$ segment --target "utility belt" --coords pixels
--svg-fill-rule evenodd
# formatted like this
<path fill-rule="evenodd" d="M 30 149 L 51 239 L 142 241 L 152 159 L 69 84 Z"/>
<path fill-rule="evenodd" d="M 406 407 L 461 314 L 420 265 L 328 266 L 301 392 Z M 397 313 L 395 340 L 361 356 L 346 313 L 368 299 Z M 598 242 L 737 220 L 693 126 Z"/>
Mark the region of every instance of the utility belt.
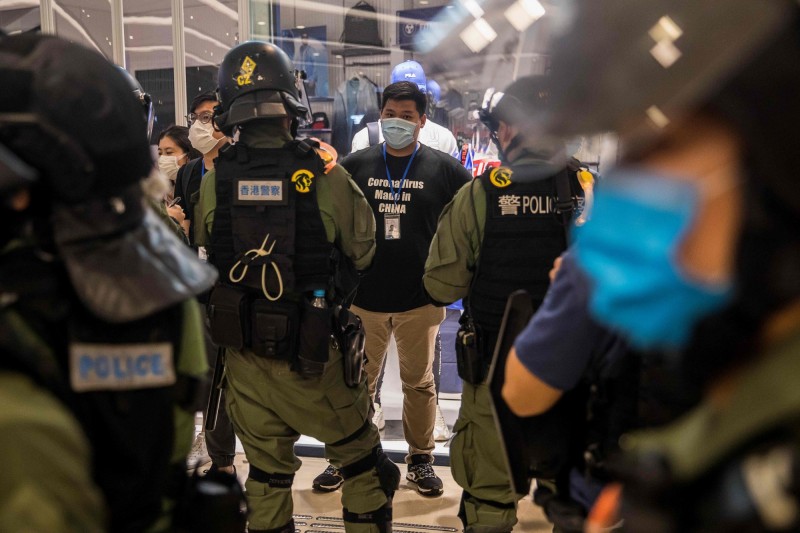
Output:
<path fill-rule="evenodd" d="M 253 291 L 219 283 L 213 290 L 209 299 L 208 311 L 212 341 L 219 346 L 239 350 L 247 349 L 257 356 L 272 360 L 286 361 L 304 377 L 318 377 L 322 375 L 329 360 L 329 349 L 331 344 L 343 354 L 345 380 L 349 386 L 356 386 L 361 380 L 363 372 L 364 348 L 364 329 L 359 318 L 348 309 L 341 306 L 318 308 L 305 299 L 300 302 L 284 301 L 272 301 L 259 297 Z"/>
<path fill-rule="evenodd" d="M 476 385 L 483 383 L 487 376 L 490 360 L 485 355 L 485 339 L 469 314 L 464 312 L 459 321 L 460 327 L 456 334 L 456 341 L 457 371 L 460 378 L 469 384 Z"/>

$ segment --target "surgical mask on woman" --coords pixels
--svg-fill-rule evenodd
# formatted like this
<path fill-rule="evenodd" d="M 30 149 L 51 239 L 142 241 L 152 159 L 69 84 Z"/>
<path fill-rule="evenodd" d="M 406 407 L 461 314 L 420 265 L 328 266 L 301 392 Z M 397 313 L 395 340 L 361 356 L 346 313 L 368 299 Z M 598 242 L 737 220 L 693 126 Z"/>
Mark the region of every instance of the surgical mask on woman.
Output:
<path fill-rule="evenodd" d="M 414 140 L 414 132 L 419 124 L 398 118 L 387 118 L 380 121 L 383 135 L 387 145 L 396 150 L 402 149 L 410 145 Z"/>
<path fill-rule="evenodd" d="M 709 282 L 691 278 L 678 263 L 679 248 L 698 212 L 701 196 L 697 183 L 674 179 L 648 170 L 611 170 L 595 197 L 592 220 L 576 230 L 576 259 L 593 282 L 589 303 L 592 314 L 599 320 L 626 336 L 634 346 L 644 349 L 678 349 L 686 346 L 696 325 L 704 318 L 723 308 L 732 298 L 732 282 L 728 280 Z"/>
<path fill-rule="evenodd" d="M 193 147 L 199 151 L 204 155 L 212 151 L 221 140 L 213 136 L 214 131 L 212 123 L 204 124 L 199 120 L 196 120 L 189 129 L 189 139 Z"/>
<path fill-rule="evenodd" d="M 180 156 L 168 155 L 161 155 L 158 159 L 158 164 L 159 170 L 167 176 L 169 180 L 174 182 L 178 171 L 180 167 L 179 161 L 187 156 L 187 153 Z"/>

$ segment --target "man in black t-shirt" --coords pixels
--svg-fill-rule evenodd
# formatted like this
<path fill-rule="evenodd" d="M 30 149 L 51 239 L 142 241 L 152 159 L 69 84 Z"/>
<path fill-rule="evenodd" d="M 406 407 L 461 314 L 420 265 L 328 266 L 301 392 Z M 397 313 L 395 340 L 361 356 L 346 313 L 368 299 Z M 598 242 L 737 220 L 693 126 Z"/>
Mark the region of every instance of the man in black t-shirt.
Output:
<path fill-rule="evenodd" d="M 436 334 L 445 314 L 444 309 L 430 305 L 422 287 L 424 265 L 440 212 L 471 176 L 453 157 L 416 142 L 420 129 L 425 126 L 426 95 L 412 82 L 399 82 L 387 86 L 383 94 L 380 125 L 386 142 L 349 155 L 342 163 L 362 190 L 373 209 L 377 225 L 376 238 L 377 248 L 372 268 L 362 280 L 352 309 L 362 318 L 367 334 L 366 345 L 369 390 L 374 399 L 377 379 L 384 361 L 390 337 L 394 333 L 397 344 L 403 393 L 403 430 L 409 446 L 407 479 L 416 485 L 420 494 L 434 496 L 442 494 L 442 483 L 432 469 L 434 442 L 433 433 L 436 408 L 436 396 L 432 366 Z"/>

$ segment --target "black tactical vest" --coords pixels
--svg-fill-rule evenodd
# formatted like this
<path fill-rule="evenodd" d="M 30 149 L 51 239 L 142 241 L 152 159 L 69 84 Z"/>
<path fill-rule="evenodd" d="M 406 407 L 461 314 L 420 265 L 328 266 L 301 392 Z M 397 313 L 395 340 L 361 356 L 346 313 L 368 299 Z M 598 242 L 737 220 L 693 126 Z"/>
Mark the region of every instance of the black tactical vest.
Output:
<path fill-rule="evenodd" d="M 532 297 L 535 309 L 540 305 L 549 286 L 548 274 L 555 259 L 566 249 L 567 241 L 563 218 L 556 208 L 556 186 L 554 177 L 527 182 L 514 181 L 514 168 L 501 167 L 488 170 L 478 178 L 486 191 L 486 217 L 479 261 L 469 298 L 469 311 L 481 332 L 486 357 L 491 357 L 508 296 L 513 290 L 526 289 Z"/>
<path fill-rule="evenodd" d="M 0 368 L 25 374 L 54 393 L 75 415 L 91 444 L 94 479 L 102 491 L 110 512 L 110 531 L 143 531 L 161 515 L 163 498 L 169 485 L 170 463 L 174 442 L 174 407 L 188 402 L 187 381 L 176 374 L 183 327 L 183 313 L 180 305 L 134 322 L 113 324 L 100 320 L 86 310 L 71 290 L 65 274 L 57 264 L 40 262 L 32 253 L 2 258 L 0 291 L 18 294 L 19 301 L 0 311 Z M 22 334 L 10 320 L 12 312 L 20 317 L 33 332 L 32 336 Z M 52 353 L 38 349 L 42 342 Z M 153 387 L 153 377 L 162 383 Z M 152 382 L 145 386 L 137 378 Z"/>
<path fill-rule="evenodd" d="M 316 181 L 324 176 L 323 162 L 310 145 L 300 141 L 292 141 L 282 148 L 272 149 L 249 148 L 240 142 L 221 151 L 216 163 L 216 192 L 217 200 L 211 237 L 210 262 L 219 269 L 221 283 L 231 283 L 231 269 L 241 260 L 241 265 L 234 272 L 235 277 L 241 274 L 241 266 L 248 263 L 250 267 L 238 286 L 262 292 L 262 265 L 274 262 L 280 271 L 283 282 L 283 290 L 303 292 L 328 287 L 331 278 L 333 245 L 328 241 L 318 205 Z M 271 265 L 266 272 L 266 285 L 271 295 L 280 291 Z M 269 256 L 249 260 L 246 252 L 259 249 L 263 246 L 267 250 L 272 250 Z"/>

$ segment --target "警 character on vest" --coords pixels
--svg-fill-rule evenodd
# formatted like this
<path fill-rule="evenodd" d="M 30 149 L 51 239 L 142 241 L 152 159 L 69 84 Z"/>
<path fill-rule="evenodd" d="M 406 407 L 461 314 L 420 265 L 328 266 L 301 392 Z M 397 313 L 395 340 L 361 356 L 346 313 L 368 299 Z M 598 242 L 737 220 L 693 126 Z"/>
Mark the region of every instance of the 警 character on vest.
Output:
<path fill-rule="evenodd" d="M 4 233 L 0 239 L 0 375 L 4 406 L 1 423 L 16 422 L 0 445 L 3 454 L 14 467 L 3 475 L 2 529 L 49 531 L 173 531 L 170 517 L 165 515 L 185 479 L 185 458 L 192 440 L 196 383 L 206 372 L 199 307 L 194 296 L 214 285 L 215 271 L 197 260 L 150 208 L 141 183 L 156 168 L 148 142 L 148 102 L 134 96 L 124 74 L 101 55 L 53 36 L 26 34 L 0 39 L 0 78 L 4 87 L 0 118 L 0 143 L 11 160 L 0 173 L 0 193 Z"/>
<path fill-rule="evenodd" d="M 363 331 L 359 319 L 348 308 L 358 282 L 357 274 L 370 266 L 375 250 L 375 221 L 367 201 L 344 169 L 331 161 L 314 142 L 292 138 L 299 118 L 307 112 L 300 100 L 291 61 L 279 47 L 254 40 L 231 49 L 221 63 L 218 77 L 220 104 L 216 109 L 215 126 L 238 141 L 221 151 L 214 168 L 206 174 L 201 186 L 195 239 L 207 248 L 210 262 L 218 268 L 221 277 L 208 302 L 213 342 L 225 348 L 226 409 L 243 444 L 250 468 L 246 486 L 250 509 L 249 532 L 294 532 L 291 486 L 300 462 L 294 454 L 294 444 L 302 433 L 326 443 L 326 456 L 344 477 L 342 498 L 345 529 L 349 532 L 382 532 L 391 530 L 391 500 L 399 482 L 399 470 L 382 451 L 377 428 L 371 422 L 371 406 L 363 373 Z"/>

